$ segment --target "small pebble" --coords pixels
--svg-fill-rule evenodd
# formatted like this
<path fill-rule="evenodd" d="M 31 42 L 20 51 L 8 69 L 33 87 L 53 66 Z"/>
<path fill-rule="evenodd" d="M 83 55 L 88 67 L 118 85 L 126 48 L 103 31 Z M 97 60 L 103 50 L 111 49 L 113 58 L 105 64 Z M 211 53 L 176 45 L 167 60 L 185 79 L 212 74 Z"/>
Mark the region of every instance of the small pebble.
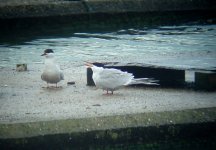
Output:
<path fill-rule="evenodd" d="M 66 83 L 69 85 L 74 85 L 76 83 L 73 81 L 69 82 Z"/>
<path fill-rule="evenodd" d="M 95 105 L 91 105 L 94 106 L 102 106 L 99 104 L 93 104 Z"/>

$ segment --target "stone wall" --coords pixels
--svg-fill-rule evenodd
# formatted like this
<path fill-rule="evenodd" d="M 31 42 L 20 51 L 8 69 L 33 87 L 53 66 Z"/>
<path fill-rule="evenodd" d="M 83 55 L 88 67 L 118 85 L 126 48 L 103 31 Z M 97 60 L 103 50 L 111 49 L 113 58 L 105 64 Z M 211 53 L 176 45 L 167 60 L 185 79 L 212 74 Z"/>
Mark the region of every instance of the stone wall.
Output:
<path fill-rule="evenodd" d="M 75 15 L 83 14 L 102 13 L 113 13 L 136 12 L 145 12 L 166 11 L 174 11 L 197 10 L 216 10 L 216 0 L 36 0 L 10 0 L 4 1 L 6 0 L 0 0 L 0 18 L 15 18 L 38 17 L 52 16 Z"/>

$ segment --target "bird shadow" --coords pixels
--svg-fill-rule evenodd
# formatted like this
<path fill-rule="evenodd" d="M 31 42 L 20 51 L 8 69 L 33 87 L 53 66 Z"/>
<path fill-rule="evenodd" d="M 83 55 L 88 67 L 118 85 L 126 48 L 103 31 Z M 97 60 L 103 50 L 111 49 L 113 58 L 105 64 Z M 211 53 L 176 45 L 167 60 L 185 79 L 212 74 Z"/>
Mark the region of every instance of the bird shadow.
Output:
<path fill-rule="evenodd" d="M 113 93 L 108 93 L 108 94 L 105 92 L 103 92 L 99 95 L 105 97 L 111 97 L 113 98 L 117 97 L 121 97 L 125 96 L 124 93 L 119 92 L 115 92 L 112 94 Z"/>
<path fill-rule="evenodd" d="M 64 89 L 63 86 L 57 86 L 59 87 L 54 86 L 51 86 L 47 87 L 42 87 L 43 90 L 50 91 L 60 91 Z"/>

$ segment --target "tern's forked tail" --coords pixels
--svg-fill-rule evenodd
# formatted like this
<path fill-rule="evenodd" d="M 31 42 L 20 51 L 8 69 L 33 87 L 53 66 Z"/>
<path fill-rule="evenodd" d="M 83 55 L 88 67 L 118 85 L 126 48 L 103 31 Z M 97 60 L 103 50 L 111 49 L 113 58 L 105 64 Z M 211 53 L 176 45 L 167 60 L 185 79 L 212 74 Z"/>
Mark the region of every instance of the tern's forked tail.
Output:
<path fill-rule="evenodd" d="M 136 78 L 138 79 L 133 79 L 128 85 L 140 84 L 151 85 L 159 85 L 158 82 L 159 81 L 152 78 Z"/>

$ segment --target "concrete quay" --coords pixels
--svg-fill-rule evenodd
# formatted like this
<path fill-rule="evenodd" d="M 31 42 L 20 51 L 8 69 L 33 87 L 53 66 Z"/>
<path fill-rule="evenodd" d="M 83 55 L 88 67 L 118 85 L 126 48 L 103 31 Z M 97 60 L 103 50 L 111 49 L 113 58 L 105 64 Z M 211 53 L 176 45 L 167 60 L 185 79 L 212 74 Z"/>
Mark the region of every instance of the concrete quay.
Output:
<path fill-rule="evenodd" d="M 18 72 L 12 68 L 1 68 L 0 75 L 0 135 L 0 149 L 33 149 L 40 145 L 40 149 L 47 149 L 47 145 L 51 149 L 58 149 L 63 146 L 74 147 L 84 149 L 88 148 L 95 144 L 103 145 L 129 143 L 138 144 L 158 141 L 163 140 L 169 140 L 181 138 L 185 139 L 196 138 L 203 140 L 215 139 L 216 127 L 216 92 L 195 91 L 190 89 L 178 89 L 150 87 L 127 87 L 115 92 L 114 95 L 103 95 L 103 90 L 96 90 L 94 87 L 86 86 L 86 67 L 74 67 L 69 70 L 64 70 L 65 80 L 59 84 L 60 88 L 42 88 L 47 85 L 40 78 L 42 64 L 35 64 L 33 65 L 28 65 L 28 71 Z M 75 81 L 76 85 L 66 85 L 70 81 Z"/>
<path fill-rule="evenodd" d="M 144 12 L 148 12 L 181 11 L 216 11 L 216 2 L 213 0 L 190 0 L 192 1 L 184 0 L 171 0 L 173 1 L 167 0 L 73 0 L 31 0 L 23 0 L 25 1 L 17 0 L 0 0 L 0 19 L 13 18 L 21 18 L 38 17 L 59 16 L 78 15 L 87 14 L 104 13 L 113 14 L 118 13 L 139 12 L 143 13 Z"/>
<path fill-rule="evenodd" d="M 88 149 L 94 143 L 100 145 L 132 143 L 134 144 L 147 143 L 155 143 L 155 141 L 176 139 L 180 138 L 187 139 L 192 139 L 197 138 L 202 142 L 213 138 L 213 143 L 216 143 L 216 93 L 183 88 L 137 87 L 127 87 L 115 92 L 113 96 L 108 95 L 103 95 L 103 91 L 97 90 L 93 87 L 86 86 L 86 72 L 85 68 L 79 67 L 75 67 L 71 70 L 64 71 L 66 79 L 60 83 L 61 88 L 42 88 L 47 85 L 41 81 L 40 77 L 42 65 L 37 64 L 35 65 L 28 65 L 28 71 L 22 72 L 18 72 L 13 68 L 0 68 L 0 149 L 62 149 L 63 144 L 67 148 Z M 215 0 L 194 0 L 190 1 L 186 0 L 112 0 L 85 0 L 81 1 L 59 0 L 0 0 L 0 19 L 28 18 L 79 15 L 99 14 L 104 13 L 110 14 L 134 12 L 183 11 L 216 11 Z M 198 77 L 205 81 L 215 81 L 215 76 L 210 75 L 210 79 L 198 74 Z M 76 85 L 66 85 L 71 81 L 75 81 Z M 216 147 L 216 145 L 212 143 L 212 147 Z M 185 76 L 181 74 L 182 80 Z M 203 86 L 203 82 L 198 84 Z"/>

